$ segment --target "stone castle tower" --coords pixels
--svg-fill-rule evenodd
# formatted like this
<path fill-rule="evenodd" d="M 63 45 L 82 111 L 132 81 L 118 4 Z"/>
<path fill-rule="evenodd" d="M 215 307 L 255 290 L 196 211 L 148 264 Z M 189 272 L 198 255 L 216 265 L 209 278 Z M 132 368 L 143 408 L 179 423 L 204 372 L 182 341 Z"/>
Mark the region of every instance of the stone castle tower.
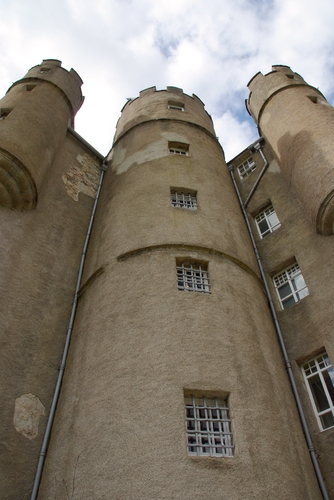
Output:
<path fill-rule="evenodd" d="M 1 288 L 3 420 L 1 443 L 3 499 L 165 499 L 309 499 L 334 498 L 333 462 L 334 416 L 332 305 L 332 194 L 334 185 L 331 163 L 334 153 L 329 134 L 334 112 L 322 95 L 286 66 L 275 66 L 269 75 L 257 74 L 249 84 L 251 92 L 247 105 L 260 130 L 261 138 L 227 164 L 209 115 L 198 97 L 185 95 L 180 88 L 146 89 L 123 107 L 110 154 L 105 159 L 72 129 L 74 116 L 83 101 L 78 74 L 64 70 L 59 61 L 45 60 L 12 86 L 0 102 L 1 232 L 2 261 Z"/>

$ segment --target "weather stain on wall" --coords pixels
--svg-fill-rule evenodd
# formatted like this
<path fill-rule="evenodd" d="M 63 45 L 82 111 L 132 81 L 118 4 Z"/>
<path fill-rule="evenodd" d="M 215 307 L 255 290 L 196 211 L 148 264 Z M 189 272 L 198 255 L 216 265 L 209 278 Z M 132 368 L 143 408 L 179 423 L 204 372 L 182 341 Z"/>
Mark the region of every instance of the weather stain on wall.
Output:
<path fill-rule="evenodd" d="M 62 176 L 62 177 L 67 193 L 73 200 L 78 201 L 80 191 L 81 192 L 91 197 L 95 198 L 97 192 L 100 174 L 98 166 L 88 155 L 77 155 L 77 164 L 71 166 L 67 173 Z"/>
<path fill-rule="evenodd" d="M 15 404 L 14 416 L 13 421 L 16 431 L 20 433 L 24 436 L 29 439 L 33 439 L 37 437 L 40 417 L 45 415 L 45 408 L 37 396 L 30 393 L 29 394 L 25 394 L 20 397 L 16 399 Z"/>

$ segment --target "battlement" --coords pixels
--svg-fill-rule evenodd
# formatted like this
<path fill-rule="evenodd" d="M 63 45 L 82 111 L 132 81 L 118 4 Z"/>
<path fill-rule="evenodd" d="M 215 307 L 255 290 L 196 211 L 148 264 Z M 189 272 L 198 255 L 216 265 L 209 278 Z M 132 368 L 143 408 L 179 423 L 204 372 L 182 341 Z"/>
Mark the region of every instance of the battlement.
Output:
<path fill-rule="evenodd" d="M 211 117 L 205 109 L 204 104 L 195 94 L 189 95 L 184 93 L 182 88 L 170 86 L 162 90 L 157 90 L 155 86 L 141 90 L 137 98 L 129 98 L 121 110 L 122 114 L 117 124 L 117 130 L 115 136 L 114 141 L 118 140 L 125 132 L 138 124 L 153 120 L 175 120 L 189 122 L 207 129 L 210 134 L 214 134 L 214 131 Z"/>
<path fill-rule="evenodd" d="M 259 123 L 259 119 L 263 108 L 273 95 L 287 88 L 299 86 L 308 86 L 307 82 L 297 73 L 293 72 L 289 66 L 281 65 L 272 65 L 272 71 L 264 75 L 260 71 L 249 81 L 248 86 L 250 93 L 248 100 L 246 100 L 246 105 L 247 109 L 257 123 Z M 322 95 L 316 88 L 315 90 L 322 96 Z"/>
<path fill-rule="evenodd" d="M 83 82 L 77 72 L 72 68 L 68 71 L 61 66 L 61 61 L 54 59 L 44 59 L 41 64 L 31 68 L 24 77 L 16 82 L 8 89 L 7 93 L 14 87 L 22 83 L 33 82 L 40 80 L 49 82 L 56 86 L 64 95 L 69 104 L 72 109 L 73 116 L 74 116 L 83 103 L 84 99 L 81 89 Z"/>

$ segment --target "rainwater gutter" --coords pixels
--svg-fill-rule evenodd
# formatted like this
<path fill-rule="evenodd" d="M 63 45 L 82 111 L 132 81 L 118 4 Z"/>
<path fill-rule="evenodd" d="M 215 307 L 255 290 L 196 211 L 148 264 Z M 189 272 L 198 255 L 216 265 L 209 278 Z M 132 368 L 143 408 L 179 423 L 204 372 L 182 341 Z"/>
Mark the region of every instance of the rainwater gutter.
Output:
<path fill-rule="evenodd" d="M 77 308 L 78 298 L 78 293 L 80 289 L 86 255 L 93 224 L 102 186 L 103 181 L 107 165 L 104 159 L 100 168 L 101 171 L 98 188 L 93 207 L 90 219 L 82 252 L 76 286 L 70 319 L 67 331 L 66 339 L 56 385 L 52 402 L 49 416 L 45 431 L 42 445 L 40 453 L 31 496 L 31 500 L 36 500 L 40 486 L 43 469 L 49 443 L 59 397 L 63 379 L 67 356 L 68 355 L 72 332 Z"/>
<path fill-rule="evenodd" d="M 261 180 L 264 174 L 268 167 L 269 163 L 266 158 L 262 150 L 261 145 L 261 140 L 263 140 L 262 136 L 257 143 L 255 143 L 250 146 L 249 149 L 254 150 L 260 153 L 261 156 L 264 163 L 263 167 L 251 190 L 244 203 L 244 207 L 245 209 L 248 205 L 251 199 Z"/>
<path fill-rule="evenodd" d="M 299 415 L 306 442 L 321 492 L 323 500 L 330 500 L 326 488 L 319 465 L 314 447 L 301 403 L 294 376 L 291 363 L 289 359 L 281 330 L 266 277 L 263 268 L 250 223 L 234 176 L 234 165 L 228 167 L 231 177 L 238 199 L 246 224 L 252 244 L 266 293 L 276 332 L 286 368 Z M 251 198 L 249 194 L 247 198 Z"/>

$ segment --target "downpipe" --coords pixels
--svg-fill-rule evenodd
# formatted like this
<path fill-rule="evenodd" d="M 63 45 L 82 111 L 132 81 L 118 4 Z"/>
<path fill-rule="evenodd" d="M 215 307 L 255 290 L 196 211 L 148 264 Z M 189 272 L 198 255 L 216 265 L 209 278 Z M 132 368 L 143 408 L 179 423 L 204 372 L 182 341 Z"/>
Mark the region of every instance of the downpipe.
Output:
<path fill-rule="evenodd" d="M 76 313 L 78 300 L 78 293 L 80 289 L 84 265 L 89 241 L 99 199 L 104 176 L 107 169 L 107 165 L 105 159 L 100 167 L 101 171 L 98 188 L 93 207 L 80 260 L 80 264 L 75 291 L 69 323 L 61 362 L 49 416 L 40 453 L 31 496 L 30 500 L 36 500 L 38 493 L 50 438 L 51 432 L 53 425 L 63 379 L 65 367 L 71 339 L 74 321 Z"/>
<path fill-rule="evenodd" d="M 250 223 L 234 176 L 234 165 L 228 167 L 231 177 L 238 199 L 246 224 L 252 244 L 266 293 L 275 328 L 281 350 L 296 404 L 307 445 L 320 489 L 322 494 L 323 500 L 330 500 L 326 488 L 320 468 L 313 443 L 310 434 L 296 384 L 291 363 L 289 359 L 281 330 L 266 277 L 263 268 Z"/>

